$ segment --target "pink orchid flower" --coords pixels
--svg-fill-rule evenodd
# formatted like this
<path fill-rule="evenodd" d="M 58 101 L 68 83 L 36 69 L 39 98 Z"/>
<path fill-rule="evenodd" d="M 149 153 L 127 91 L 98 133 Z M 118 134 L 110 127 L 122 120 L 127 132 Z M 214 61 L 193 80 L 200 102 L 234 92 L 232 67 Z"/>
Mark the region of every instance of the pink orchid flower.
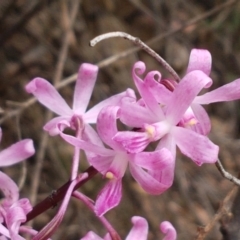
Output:
<path fill-rule="evenodd" d="M 97 129 L 100 137 L 111 149 L 104 148 L 103 145 L 92 145 L 74 137 L 61 133 L 61 136 L 68 142 L 76 147 L 82 148 L 86 151 L 92 152 L 93 154 L 89 156 L 89 162 L 105 177 L 109 179 L 109 181 L 98 195 L 95 206 L 95 211 L 97 215 L 101 216 L 114 207 L 118 205 L 121 199 L 122 191 L 122 179 L 128 165 L 129 165 L 130 171 L 133 177 L 145 191 L 151 194 L 161 194 L 172 185 L 174 173 L 174 164 L 172 155 L 167 149 L 163 149 L 152 152 L 129 153 L 118 143 L 112 140 L 113 136 L 118 132 L 116 122 L 118 117 L 119 107 L 113 106 L 107 106 L 99 114 L 97 122 Z"/>
<path fill-rule="evenodd" d="M 25 88 L 28 93 L 32 93 L 38 100 L 42 104 L 52 111 L 61 116 L 56 117 L 51 120 L 44 126 L 44 130 L 48 131 L 50 135 L 57 135 L 62 130 L 66 127 L 70 127 L 75 130 L 78 129 L 83 130 L 84 128 L 86 135 L 89 130 L 88 124 L 96 123 L 97 116 L 100 110 L 105 106 L 114 104 L 117 105 L 121 99 L 125 96 L 135 96 L 133 90 L 129 89 L 126 91 L 119 94 L 113 96 L 99 103 L 87 111 L 86 111 L 96 80 L 98 71 L 98 67 L 95 65 L 85 63 L 80 66 L 79 70 L 76 84 L 74 92 L 73 103 L 72 110 L 66 102 L 57 91 L 47 80 L 40 78 L 34 78 L 31 82 L 27 84 Z"/>
<path fill-rule="evenodd" d="M 20 225 L 21 223 L 26 221 L 26 215 L 32 208 L 30 203 L 28 199 L 19 199 L 19 190 L 16 184 L 7 175 L 0 171 L 0 189 L 3 193 L 5 197 L 2 200 L 0 204 L 0 234 L 9 238 L 16 240 L 24 239 L 18 234 Z M 0 167 L 10 166 L 17 163 L 22 161 L 31 156 L 35 153 L 32 140 L 26 139 L 16 143 L 5 149 L 0 152 Z M 0 127 L 0 141 L 2 137 L 2 131 Z"/>
<path fill-rule="evenodd" d="M 18 234 L 21 223 L 25 222 L 27 213 L 31 211 L 32 207 L 28 199 L 24 198 L 19 200 L 19 190 L 17 186 L 7 175 L 0 171 L 0 188 L 4 194 L 5 196 L 0 205 L 0 232 L 2 235 L 12 239 L 13 240 L 21 240 L 25 239 Z"/>
<path fill-rule="evenodd" d="M 210 104 L 210 103 L 230 101 L 240 99 L 240 79 L 237 79 L 229 83 L 216 89 L 196 97 L 191 105 L 193 112 L 197 119 L 200 124 L 198 128 L 198 132 L 206 135 L 210 132 L 211 126 L 210 120 L 207 113 L 201 105 Z M 196 70 L 202 70 L 205 74 L 209 75 L 211 70 L 211 54 L 207 50 L 197 49 L 193 49 L 191 52 L 188 66 L 187 71 L 188 72 Z M 210 88 L 210 85 L 206 86 Z"/>
<path fill-rule="evenodd" d="M 127 236 L 125 240 L 147 240 L 148 230 L 148 225 L 147 221 L 143 218 L 138 216 L 134 216 L 131 220 L 133 224 L 133 226 L 131 230 Z M 164 240 L 176 240 L 177 236 L 175 228 L 174 228 L 170 222 L 166 221 L 162 222 L 160 226 L 160 230 L 166 235 L 163 239 Z M 109 234 L 106 234 L 104 238 L 99 237 L 98 235 L 91 231 L 84 236 L 81 240 L 110 240 L 112 239 Z"/>
<path fill-rule="evenodd" d="M 218 102 L 230 101 L 240 99 L 240 79 L 237 79 L 232 82 L 225 85 L 219 88 L 196 97 L 193 100 L 190 107 L 183 117 L 179 124 L 184 127 L 187 127 L 201 134 L 206 135 L 211 131 L 211 125 L 209 117 L 206 111 L 201 105 L 213 103 Z M 210 52 L 206 50 L 202 49 L 193 49 L 190 54 L 189 63 L 187 69 L 186 74 L 196 70 L 200 70 L 209 76 L 211 70 L 212 58 Z M 172 93 L 169 89 L 163 87 L 162 83 L 166 85 L 165 82 L 169 85 L 169 80 L 165 80 L 167 81 L 160 80 L 160 74 L 156 74 L 159 76 L 158 82 L 153 78 L 147 78 L 148 83 L 147 84 L 157 101 L 162 104 L 167 105 Z M 172 80 L 170 80 L 171 87 L 168 87 L 173 91 L 177 84 L 172 85 Z M 212 80 L 204 87 L 209 88 L 212 84 Z"/>
<path fill-rule="evenodd" d="M 140 132 L 129 131 L 123 132 L 118 132 L 113 139 L 119 143 L 130 152 L 140 152 L 151 142 L 160 140 L 157 149 L 165 148 L 169 149 L 175 158 L 176 154 L 176 144 L 182 153 L 192 159 L 196 164 L 200 165 L 204 163 L 213 163 L 217 161 L 219 147 L 212 143 L 207 137 L 189 129 L 177 125 L 179 123 L 197 95 L 203 88 L 209 86 L 212 81 L 205 73 L 199 70 L 190 71 L 180 82 L 175 88 L 170 97 L 164 86 L 161 86 L 158 93 L 161 99 L 161 103 L 156 97 L 156 94 L 152 94 L 152 90 L 151 85 L 155 76 L 161 77 L 160 73 L 156 71 L 149 72 L 143 81 L 136 73 L 137 69 L 140 74 L 143 74 L 145 70 L 145 64 L 142 62 L 137 62 L 133 68 L 133 78 L 144 103 L 140 104 L 132 100 L 130 101 L 123 101 L 121 108 L 120 120 L 127 125 L 131 127 L 140 128 Z"/>

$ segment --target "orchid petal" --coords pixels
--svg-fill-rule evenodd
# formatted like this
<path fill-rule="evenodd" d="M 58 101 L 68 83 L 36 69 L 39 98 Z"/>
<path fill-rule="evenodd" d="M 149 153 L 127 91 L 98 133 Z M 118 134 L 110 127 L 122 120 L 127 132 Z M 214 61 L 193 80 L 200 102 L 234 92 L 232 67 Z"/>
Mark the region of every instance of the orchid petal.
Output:
<path fill-rule="evenodd" d="M 188 73 L 195 70 L 200 70 L 206 74 L 207 75 L 209 75 L 211 70 L 212 60 L 212 58 L 210 53 L 208 50 L 200 49 L 192 49 L 191 53 L 190 54 L 189 62 L 187 70 L 186 74 L 187 73 Z"/>
<path fill-rule="evenodd" d="M 169 99 L 171 96 L 172 92 L 163 85 L 160 80 L 161 80 L 161 74 L 157 71 L 153 71 L 145 77 L 144 82 L 145 85 L 149 88 L 151 92 L 154 96 L 158 103 L 165 105 L 168 103 Z M 157 76 L 157 80 L 156 78 Z"/>
<path fill-rule="evenodd" d="M 21 209 L 25 212 L 23 213 L 27 214 L 32 210 L 32 206 L 29 200 L 30 199 L 24 198 L 20 199 L 19 199 L 17 203 L 18 206 L 22 208 Z"/>
<path fill-rule="evenodd" d="M 112 240 L 112 238 L 108 232 L 104 237 L 103 240 Z"/>
<path fill-rule="evenodd" d="M 162 100 L 164 100 L 164 96 L 166 93 L 165 91 L 157 93 L 159 94 L 157 95 L 162 95 L 163 99 L 159 99 L 160 101 L 159 103 L 152 93 L 150 88 L 149 87 L 149 82 L 153 82 L 154 79 L 158 77 L 159 80 L 161 78 L 161 74 L 157 71 L 152 71 L 148 73 L 144 79 L 141 92 L 140 93 L 145 102 L 148 107 L 158 118 L 158 119 L 162 119 L 164 118 L 164 114 L 161 107 L 158 105 L 162 103 Z M 168 94 L 167 97 L 165 96 L 167 99 L 165 99 L 166 102 L 169 96 Z M 160 88 L 157 89 L 160 90 Z"/>
<path fill-rule="evenodd" d="M 43 129 L 49 133 L 49 135 L 53 136 L 57 135 L 62 131 L 63 131 L 65 127 L 70 127 L 70 123 L 71 117 L 60 116 L 52 119 L 44 125 Z"/>
<path fill-rule="evenodd" d="M 155 171 L 157 170 L 150 171 L 150 170 L 148 171 L 149 175 L 150 175 L 156 180 L 160 182 L 166 186 L 169 186 L 169 188 L 172 184 L 174 179 L 175 163 L 175 158 L 174 161 L 163 169 L 160 170 L 162 171 Z"/>
<path fill-rule="evenodd" d="M 75 113 L 82 114 L 85 112 L 89 102 L 97 77 L 98 70 L 98 66 L 86 63 L 85 63 L 80 66 L 78 73 L 78 75 L 74 92 L 73 106 L 73 110 Z"/>
<path fill-rule="evenodd" d="M 134 64 L 134 65 L 132 73 L 135 84 L 141 96 L 144 100 L 144 101 L 147 106 L 152 112 L 155 116 L 159 118 L 163 118 L 164 116 L 163 112 L 159 105 L 157 101 L 151 93 L 151 91 L 149 87 L 147 85 L 136 73 L 136 70 L 140 75 L 143 74 L 145 72 L 146 68 L 145 64 L 142 62 L 138 62 Z M 154 72 L 149 72 L 146 77 L 147 78 L 154 78 L 154 77 L 158 72 L 156 71 L 152 71 Z"/>
<path fill-rule="evenodd" d="M 96 132 L 89 124 L 85 124 L 84 129 L 84 131 L 82 133 L 82 140 L 89 142 L 103 148 L 105 148 L 103 143 L 100 138 Z M 96 154 L 92 152 L 86 151 L 85 150 L 85 154 L 89 162 L 91 163 L 91 159 L 93 158 L 95 159 L 97 157 L 101 158 L 107 158 L 97 155 L 96 157 Z M 100 162 L 97 161 L 96 164 L 98 163 L 102 164 L 102 161 L 103 160 L 99 160 Z M 99 169 L 95 167 L 98 171 L 100 171 Z"/>
<path fill-rule="evenodd" d="M 8 176 L 4 173 L 0 171 L 0 189 L 3 193 L 5 196 L 5 201 L 9 204 L 11 204 L 17 201 L 19 197 L 19 190 L 17 186 L 13 180 Z"/>
<path fill-rule="evenodd" d="M 112 138 L 115 136 L 118 131 L 117 127 L 116 122 L 118 116 L 119 107 L 115 106 L 107 106 L 99 113 L 97 123 L 97 130 L 99 135 L 103 141 L 104 142 L 112 148 L 115 149 L 122 149 L 121 145 L 114 141 L 113 140 Z"/>
<path fill-rule="evenodd" d="M 34 146 L 33 145 L 33 141 L 30 139 L 26 139 L 18 142 L 5 149 L 0 152 L 0 165 L 1 167 L 5 166 L 9 166 L 15 164 L 24 160 L 27 158 L 31 157 L 35 152 Z"/>
<path fill-rule="evenodd" d="M 60 133 L 60 135 L 65 141 L 74 146 L 84 150 L 87 151 L 94 152 L 92 153 L 98 154 L 103 156 L 107 156 L 112 155 L 112 150 L 104 148 L 82 140 L 72 136 L 62 133 Z"/>
<path fill-rule="evenodd" d="M 175 163 L 176 155 L 176 144 L 172 134 L 167 134 L 162 138 L 155 151 L 163 149 L 166 149 L 170 151 L 172 156 L 173 161 L 170 165 L 166 167 L 159 173 L 155 171 L 149 171 L 149 175 L 150 173 L 155 179 L 168 186 L 171 186 L 173 182 L 174 178 Z"/>
<path fill-rule="evenodd" d="M 155 171 L 160 171 L 166 167 L 173 164 L 173 159 L 172 155 L 169 150 L 165 149 L 161 149 L 153 152 L 143 152 L 135 154 L 132 154 L 130 158 L 130 162 L 137 165 L 138 166 L 148 170 Z"/>
<path fill-rule="evenodd" d="M 120 144 L 127 152 L 134 153 L 140 152 L 144 150 L 151 141 L 150 137 L 149 136 L 146 132 L 137 132 L 129 131 L 125 131 L 123 132 L 118 132 L 113 138 L 113 140 Z"/>
<path fill-rule="evenodd" d="M 185 76 L 176 87 L 172 94 L 172 96 L 167 106 L 166 115 L 167 120 L 173 125 L 175 125 L 180 121 L 183 116 L 183 115 L 191 104 L 196 96 L 202 89 L 205 86 L 210 82 L 212 81 L 209 77 L 202 72 L 197 70 L 193 71 L 192 71 Z"/>
<path fill-rule="evenodd" d="M 164 236 L 163 240 L 176 240 L 177 238 L 177 234 L 175 229 L 170 222 L 166 221 L 162 222 L 160 225 L 160 230 L 165 234 L 165 238 Z"/>
<path fill-rule="evenodd" d="M 177 144 L 177 145 L 182 153 L 192 159 L 196 164 L 200 166 L 204 163 L 214 163 L 217 161 L 218 157 L 219 147 L 210 141 L 208 137 L 199 134 L 191 130 L 179 127 L 175 127 L 172 131 L 172 133 Z"/>
<path fill-rule="evenodd" d="M 127 167 L 129 158 L 127 154 L 124 152 L 117 152 L 117 153 L 113 159 L 110 166 L 108 170 L 109 173 L 113 174 L 115 178 L 119 179 L 123 177 Z"/>
<path fill-rule="evenodd" d="M 157 180 L 144 170 L 141 168 L 135 165 L 130 162 L 129 165 L 130 171 L 133 177 L 139 184 L 144 190 L 150 194 L 157 195 L 162 193 L 168 189 L 171 186 L 173 179 L 168 179 L 166 180 L 170 183 L 168 185 L 164 184 L 160 181 Z M 159 174 L 161 174 L 161 171 L 159 171 Z"/>
<path fill-rule="evenodd" d="M 97 215 L 98 216 L 103 216 L 106 212 L 115 207 L 119 204 L 122 197 L 122 179 L 117 179 L 119 180 L 113 179 L 109 181 L 100 192 L 98 195 L 95 206 L 95 212 Z"/>
<path fill-rule="evenodd" d="M 88 142 L 90 142 L 98 146 L 104 147 L 104 145 L 96 131 L 93 128 L 93 127 L 88 124 L 85 124 L 83 134 L 82 139 Z"/>
<path fill-rule="evenodd" d="M 0 234 L 1 234 L 5 235 L 3 236 L 0 236 L 0 240 L 8 240 L 8 239 L 4 237 L 5 236 L 7 237 L 10 238 L 9 230 L 4 226 L 1 224 L 0 225 Z"/>
<path fill-rule="evenodd" d="M 143 218 L 141 217 L 135 216 L 131 218 L 131 220 L 133 224 L 133 226 L 126 239 L 127 240 L 147 240 L 148 230 L 148 225 L 147 221 Z"/>
<path fill-rule="evenodd" d="M 52 111 L 59 115 L 72 115 L 72 111 L 65 101 L 57 91 L 47 80 L 40 78 L 35 78 L 25 86 L 25 88 L 28 93 L 32 93 L 37 99 L 39 102 Z"/>
<path fill-rule="evenodd" d="M 93 156 L 90 156 L 88 159 L 89 163 L 103 175 L 106 175 L 107 171 L 108 172 L 112 162 L 114 158 L 114 156 L 102 156 L 97 155 Z"/>
<path fill-rule="evenodd" d="M 20 240 L 20 239 L 24 240 L 25 239 L 18 235 L 20 224 L 26 221 L 26 215 L 22 208 L 19 206 L 12 206 L 12 207 L 8 209 L 5 220 L 6 220 L 6 224 L 8 227 L 10 234 L 12 240 Z"/>
<path fill-rule="evenodd" d="M 229 101 L 240 99 L 240 79 L 236 79 L 236 80 L 223 86 L 216 89 L 210 92 L 204 94 L 195 98 L 194 103 L 202 104 L 206 104 L 218 102 Z"/>
<path fill-rule="evenodd" d="M 133 99 L 137 99 L 136 98 L 134 91 L 131 89 L 127 89 L 127 90 L 121 93 L 117 94 L 102 101 L 86 112 L 83 117 L 84 117 L 84 121 L 88 123 L 92 123 L 92 124 L 96 123 L 99 112 L 105 107 L 108 106 L 116 106 L 120 105 L 121 100 L 126 97 Z"/>
<path fill-rule="evenodd" d="M 194 125 L 192 129 L 196 132 L 203 135 L 207 135 L 210 132 L 211 128 L 211 123 L 208 115 L 204 108 L 200 105 L 198 104 L 194 104 L 194 102 L 191 106 L 191 107 L 198 122 L 196 125 Z"/>
<path fill-rule="evenodd" d="M 172 134 L 170 133 L 168 134 L 166 134 L 162 139 L 161 137 L 161 141 L 158 144 L 156 150 L 159 150 L 164 148 L 168 149 L 171 153 L 173 157 L 174 160 L 176 157 L 176 143 Z"/>
<path fill-rule="evenodd" d="M 122 100 L 121 109 L 119 115 L 120 120 L 125 124 L 131 127 L 143 127 L 144 122 L 145 123 L 149 123 L 150 124 L 155 122 L 159 120 L 160 119 L 147 108 L 142 106 L 135 102 L 131 102 L 127 99 L 126 98 L 123 102 Z"/>
<path fill-rule="evenodd" d="M 104 237 L 104 238 L 99 237 L 98 235 L 91 231 L 89 232 L 85 235 L 86 236 L 80 239 L 83 240 L 112 240 L 112 239 L 109 233 L 107 233 Z"/>
<path fill-rule="evenodd" d="M 159 103 L 163 105 L 167 105 L 168 102 L 171 97 L 172 92 L 169 90 L 162 84 L 153 79 L 150 81 L 151 78 L 147 78 L 145 81 L 146 85 L 149 87 L 151 92 L 154 96 L 158 103 Z"/>
<path fill-rule="evenodd" d="M 83 240 L 102 240 L 104 239 L 100 237 L 92 231 L 88 232 L 83 238 L 80 239 Z"/>

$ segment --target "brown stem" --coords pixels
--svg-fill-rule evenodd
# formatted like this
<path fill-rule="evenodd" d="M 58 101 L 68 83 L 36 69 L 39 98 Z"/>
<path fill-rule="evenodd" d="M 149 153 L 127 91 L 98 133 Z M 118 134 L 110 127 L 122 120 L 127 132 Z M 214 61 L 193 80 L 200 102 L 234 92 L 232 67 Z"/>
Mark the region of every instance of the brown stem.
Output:
<path fill-rule="evenodd" d="M 27 218 L 25 223 L 33 219 L 50 208 L 52 208 L 56 206 L 64 197 L 67 191 L 69 186 L 71 183 L 71 181 L 68 181 L 57 190 L 55 191 L 47 197 L 41 202 L 37 204 L 37 205 L 33 207 L 32 211 L 27 214 Z M 80 187 L 85 183 L 95 176 L 98 172 L 94 167 L 90 166 L 85 172 L 88 173 L 88 177 L 82 181 L 77 184 L 74 189 L 74 191 Z"/>

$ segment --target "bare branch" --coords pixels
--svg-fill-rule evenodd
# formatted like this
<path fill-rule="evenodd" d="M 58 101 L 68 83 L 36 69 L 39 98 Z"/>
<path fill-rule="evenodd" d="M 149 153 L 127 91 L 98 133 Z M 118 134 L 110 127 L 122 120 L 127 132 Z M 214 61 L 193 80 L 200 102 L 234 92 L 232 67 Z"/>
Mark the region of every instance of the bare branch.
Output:
<path fill-rule="evenodd" d="M 218 159 L 216 163 L 215 164 L 218 169 L 224 178 L 225 178 L 237 185 L 240 186 L 240 179 L 237 178 L 232 175 L 225 170 L 222 164 L 219 159 Z"/>
<path fill-rule="evenodd" d="M 127 33 L 123 32 L 111 32 L 109 33 L 103 34 L 98 36 L 90 41 L 90 46 L 94 46 L 99 42 L 106 39 L 111 38 L 118 37 L 130 40 L 132 42 L 139 47 L 145 51 L 155 59 L 172 75 L 174 79 L 175 80 L 179 83 L 180 79 L 178 75 L 175 71 L 163 58 L 147 45 L 138 38 L 134 37 L 131 35 Z"/>

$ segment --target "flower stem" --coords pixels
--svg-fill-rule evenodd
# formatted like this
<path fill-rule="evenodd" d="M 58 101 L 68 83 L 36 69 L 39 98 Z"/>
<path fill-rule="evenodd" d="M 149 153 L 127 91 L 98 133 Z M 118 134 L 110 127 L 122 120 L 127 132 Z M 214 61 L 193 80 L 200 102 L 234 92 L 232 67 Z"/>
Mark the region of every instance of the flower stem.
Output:
<path fill-rule="evenodd" d="M 80 154 L 80 149 L 76 147 L 74 148 L 74 152 L 72 164 L 71 176 L 71 180 L 73 180 L 77 177 L 79 164 Z"/>
<path fill-rule="evenodd" d="M 27 214 L 27 218 L 26 220 L 23 224 L 33 219 L 50 208 L 52 208 L 56 206 L 64 197 L 72 181 L 68 180 L 70 181 L 67 182 L 58 189 L 51 194 L 42 201 L 32 208 L 34 209 Z M 85 183 L 95 176 L 98 172 L 94 167 L 90 166 L 85 172 L 88 173 L 88 177 L 82 181 L 77 184 L 74 188 L 74 190 L 78 189 L 80 187 Z"/>
<path fill-rule="evenodd" d="M 120 236 L 107 219 L 103 216 L 100 216 L 102 217 L 96 215 L 102 223 L 110 235 L 112 239 L 113 240 L 121 240 Z M 77 191 L 74 191 L 72 195 L 74 197 L 82 201 L 90 210 L 94 212 L 94 206 L 90 199 L 88 198 L 83 194 Z"/>
<path fill-rule="evenodd" d="M 70 180 L 74 180 L 77 177 L 79 164 L 80 160 L 80 149 L 76 147 L 74 148 L 74 152 L 72 164 L 71 176 Z M 80 139 L 82 138 L 82 132 L 83 130 L 82 125 L 83 125 L 81 120 L 78 118 L 74 119 L 76 120 L 75 125 L 77 126 L 75 126 L 77 130 L 76 133 L 76 137 Z"/>

